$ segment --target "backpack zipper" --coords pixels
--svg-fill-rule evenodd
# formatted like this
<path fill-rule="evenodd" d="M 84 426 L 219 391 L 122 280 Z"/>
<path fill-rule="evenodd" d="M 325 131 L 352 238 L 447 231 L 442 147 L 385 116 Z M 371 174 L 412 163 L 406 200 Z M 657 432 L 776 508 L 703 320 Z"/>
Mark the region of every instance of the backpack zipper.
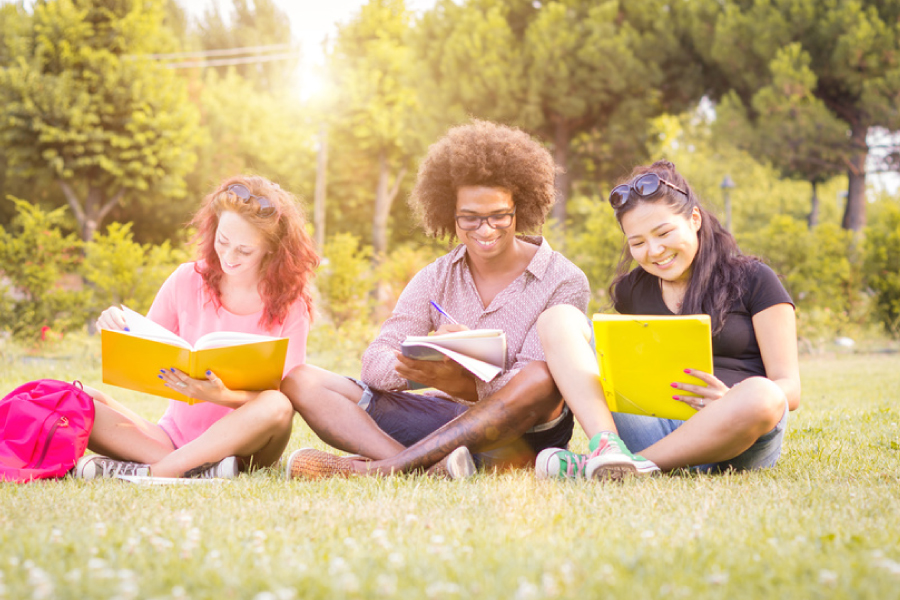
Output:
<path fill-rule="evenodd" d="M 58 428 L 62 427 L 64 428 L 70 426 L 66 416 L 60 416 L 51 428 L 46 437 L 43 449 L 39 458 L 32 466 L 25 468 L 40 468 L 47 454 L 54 435 Z"/>

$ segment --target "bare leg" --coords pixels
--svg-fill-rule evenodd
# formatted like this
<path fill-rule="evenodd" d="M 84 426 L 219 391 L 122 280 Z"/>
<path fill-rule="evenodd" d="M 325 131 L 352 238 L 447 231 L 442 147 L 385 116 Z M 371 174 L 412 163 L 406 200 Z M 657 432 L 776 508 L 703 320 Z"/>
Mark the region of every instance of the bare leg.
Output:
<path fill-rule="evenodd" d="M 88 443 L 89 449 L 97 453 L 111 458 L 148 464 L 157 461 L 175 450 L 173 443 L 163 429 L 156 424 L 149 422 L 101 391 L 85 386 L 85 390 L 94 398 L 95 419 Z"/>
<path fill-rule="evenodd" d="M 784 393 L 778 385 L 763 377 L 755 377 L 746 380 L 735 386 L 720 399 L 710 403 L 673 432 L 651 446 L 641 451 L 641 455 L 657 464 L 664 471 L 694 465 L 719 462 L 733 458 L 748 449 L 758 438 L 772 430 L 781 418 L 786 407 Z"/>
<path fill-rule="evenodd" d="M 591 336 L 590 325 L 583 313 L 573 306 L 562 304 L 550 308 L 539 316 L 537 327 L 549 369 L 565 401 L 589 439 L 601 431 L 616 431 L 615 423 L 604 399 L 597 359 L 590 345 Z"/>
<path fill-rule="evenodd" d="M 257 397 L 224 416 L 197 438 L 151 464 L 151 475 L 162 477 L 177 477 L 192 469 L 207 463 L 213 463 L 233 455 L 242 458 L 245 465 L 259 467 L 270 466 L 279 460 L 290 438 L 293 410 L 289 401 L 281 392 L 270 390 L 259 393 Z"/>
<path fill-rule="evenodd" d="M 291 371 L 282 382 L 282 391 L 290 400 L 294 408 L 322 440 L 338 449 L 376 459 L 381 459 L 396 455 L 404 449 L 403 445 L 382 431 L 368 413 L 358 405 L 363 393 L 362 389 L 352 381 L 344 377 L 310 365 L 301 365 Z"/>
<path fill-rule="evenodd" d="M 404 472 L 432 466 L 461 445 L 473 452 L 485 451 L 514 441 L 535 425 L 548 422 L 562 414 L 563 404 L 545 362 L 530 362 L 497 393 L 485 399 L 417 443 L 386 459 L 353 465 L 361 472 L 388 474 L 395 472 Z M 517 466 L 534 463 L 535 454 L 529 450 L 528 456 L 517 458 Z"/>

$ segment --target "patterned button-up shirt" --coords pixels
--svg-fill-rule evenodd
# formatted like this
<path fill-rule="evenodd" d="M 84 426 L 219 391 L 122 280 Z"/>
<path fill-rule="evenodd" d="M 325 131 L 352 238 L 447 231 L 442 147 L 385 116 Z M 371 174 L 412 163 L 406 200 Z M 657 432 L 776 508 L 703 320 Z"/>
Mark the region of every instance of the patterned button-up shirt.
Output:
<path fill-rule="evenodd" d="M 540 246 L 525 271 L 496 296 L 486 309 L 477 290 L 466 260 L 466 247 L 462 244 L 420 271 L 404 289 L 391 316 L 384 324 L 378 337 L 364 353 L 362 363 L 362 380 L 371 387 L 382 390 L 404 390 L 408 382 L 395 371 L 396 358 L 393 352 L 407 336 L 422 336 L 436 330 L 448 320 L 431 306 L 429 301 L 434 300 L 459 322 L 472 329 L 499 329 L 505 332 L 507 339 L 506 369 L 489 383 L 476 378 L 478 399 L 484 399 L 500 389 L 528 362 L 545 360 L 536 327 L 536 321 L 541 312 L 557 304 L 571 304 L 585 313 L 590 294 L 588 280 L 582 271 L 562 255 L 552 250 L 546 240 L 540 237 L 521 237 L 525 241 Z M 459 403 L 464 400 L 449 397 Z"/>

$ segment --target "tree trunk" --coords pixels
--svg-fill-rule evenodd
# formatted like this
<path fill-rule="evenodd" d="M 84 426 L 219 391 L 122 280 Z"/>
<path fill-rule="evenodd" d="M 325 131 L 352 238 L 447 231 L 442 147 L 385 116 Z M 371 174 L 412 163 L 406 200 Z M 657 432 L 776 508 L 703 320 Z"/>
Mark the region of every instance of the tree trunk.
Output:
<path fill-rule="evenodd" d="M 326 176 L 328 155 L 327 136 L 327 131 L 325 125 L 321 124 L 319 134 L 319 141 L 317 166 L 314 197 L 314 225 L 315 243 L 320 253 L 324 247 L 325 241 L 325 232 L 326 216 L 325 211 L 326 189 Z"/>
<path fill-rule="evenodd" d="M 400 183 L 405 175 L 406 167 L 401 167 L 396 176 L 393 186 L 389 186 L 389 165 L 386 151 L 382 150 L 379 154 L 379 177 L 376 192 L 376 199 L 373 220 L 373 260 L 375 264 L 379 264 L 387 250 L 388 243 L 387 234 L 387 225 L 392 204 L 399 190 Z"/>
<path fill-rule="evenodd" d="M 112 209 L 124 196 L 124 189 L 118 190 L 108 201 L 103 202 L 103 190 L 93 186 L 89 188 L 85 200 L 84 207 L 80 204 L 78 196 L 66 180 L 59 179 L 58 182 L 63 192 L 80 228 L 82 241 L 88 242 L 92 240 L 100 224 Z"/>
<path fill-rule="evenodd" d="M 811 183 L 812 192 L 811 201 L 811 209 L 808 218 L 808 228 L 813 229 L 818 224 L 820 209 L 820 202 L 817 193 L 817 183 L 814 179 Z"/>
<path fill-rule="evenodd" d="M 851 138 L 853 147 L 856 152 L 849 161 L 848 176 L 849 181 L 847 202 L 842 224 L 844 229 L 860 232 L 866 224 L 865 186 L 866 182 L 866 161 L 868 152 L 867 139 L 866 141 L 868 127 L 854 122 L 851 126 Z"/>
<path fill-rule="evenodd" d="M 555 185 L 557 198 L 550 215 L 556 220 L 558 226 L 561 230 L 565 229 L 567 217 L 567 208 L 566 203 L 570 190 L 571 182 L 568 170 L 568 160 L 571 135 L 566 119 L 561 118 L 555 123 L 554 132 L 554 161 L 560 170 L 555 179 Z"/>

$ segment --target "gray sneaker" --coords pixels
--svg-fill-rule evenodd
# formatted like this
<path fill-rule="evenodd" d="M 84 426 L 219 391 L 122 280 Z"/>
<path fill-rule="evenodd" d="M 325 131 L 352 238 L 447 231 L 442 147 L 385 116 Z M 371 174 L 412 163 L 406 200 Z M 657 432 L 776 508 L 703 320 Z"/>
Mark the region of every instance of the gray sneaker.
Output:
<path fill-rule="evenodd" d="M 230 479 L 237 476 L 239 472 L 239 464 L 236 457 L 231 456 L 214 463 L 206 463 L 199 466 L 186 472 L 182 477 L 189 478 L 209 479 L 220 478 Z"/>
<path fill-rule="evenodd" d="M 428 474 L 449 479 L 464 479 L 473 476 L 476 472 L 476 466 L 473 458 L 470 452 L 465 446 L 461 446 L 453 451 L 437 463 L 426 470 Z"/>
<path fill-rule="evenodd" d="M 150 476 L 150 465 L 133 462 L 116 460 L 100 455 L 83 456 L 77 463 L 73 473 L 75 478 L 82 479 L 111 478 L 122 476 Z"/>

